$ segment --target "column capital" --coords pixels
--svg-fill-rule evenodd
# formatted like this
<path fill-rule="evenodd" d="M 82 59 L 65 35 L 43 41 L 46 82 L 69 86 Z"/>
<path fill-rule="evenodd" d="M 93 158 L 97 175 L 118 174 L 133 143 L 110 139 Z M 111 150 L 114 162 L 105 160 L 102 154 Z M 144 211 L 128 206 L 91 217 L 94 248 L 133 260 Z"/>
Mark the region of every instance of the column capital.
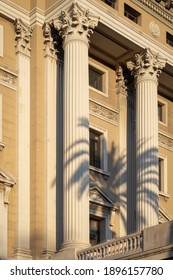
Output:
<path fill-rule="evenodd" d="M 139 54 L 135 54 L 134 61 L 135 62 L 131 61 L 127 62 L 127 67 L 131 72 L 131 73 L 135 78 L 137 83 L 143 80 L 153 80 L 157 82 L 162 69 L 164 68 L 166 63 L 166 59 L 162 58 L 159 54 L 159 53 L 152 52 L 149 48 L 146 48 L 143 52 Z"/>
<path fill-rule="evenodd" d="M 99 17 L 96 16 L 90 13 L 88 9 L 84 9 L 80 6 L 79 5 L 77 1 L 73 1 L 72 5 L 68 11 L 62 11 L 60 16 L 57 20 L 53 20 L 52 24 L 59 32 L 59 34 L 62 38 L 65 44 L 70 41 L 76 40 L 80 40 L 88 44 L 90 35 L 91 34 L 93 33 L 93 29 L 97 26 L 99 18 Z"/>
<path fill-rule="evenodd" d="M 125 78 L 124 80 L 123 70 L 121 66 L 118 66 L 116 70 L 116 84 L 117 94 L 122 93 L 120 94 L 125 94 L 123 95 L 127 96 L 127 88 L 125 84 Z"/>
<path fill-rule="evenodd" d="M 16 43 L 15 45 L 16 49 L 16 53 L 18 53 L 19 52 L 24 54 L 25 55 L 30 56 L 30 50 L 31 52 L 30 43 L 30 39 L 32 35 L 33 29 L 34 28 L 32 28 L 26 24 L 20 19 L 16 19 L 14 23 L 16 35 L 15 38 Z"/>
<path fill-rule="evenodd" d="M 57 58 L 57 55 L 56 42 L 53 37 L 51 26 L 51 24 L 47 22 L 45 22 L 42 27 L 43 31 L 44 41 L 44 56 L 49 56 L 55 59 Z"/>

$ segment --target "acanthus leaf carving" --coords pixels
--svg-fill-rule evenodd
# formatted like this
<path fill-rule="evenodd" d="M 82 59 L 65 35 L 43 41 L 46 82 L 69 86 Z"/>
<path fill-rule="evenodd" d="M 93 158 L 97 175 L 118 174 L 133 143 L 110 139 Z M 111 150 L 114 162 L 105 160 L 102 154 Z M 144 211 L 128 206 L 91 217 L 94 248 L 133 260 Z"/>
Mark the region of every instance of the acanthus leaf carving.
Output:
<path fill-rule="evenodd" d="M 15 27 L 16 37 L 15 35 L 16 46 L 15 44 L 16 49 L 16 53 L 19 52 L 20 52 L 26 55 L 30 56 L 31 47 L 30 46 L 30 39 L 32 35 L 33 30 L 34 29 L 24 23 L 21 19 L 16 19 L 14 23 Z"/>
<path fill-rule="evenodd" d="M 56 58 L 57 50 L 56 45 L 57 43 L 54 36 L 53 37 L 53 33 L 51 23 L 45 22 L 42 28 L 43 29 L 44 43 L 44 50 L 45 56 L 48 55 L 53 56 L 51 57 Z"/>
<path fill-rule="evenodd" d="M 122 93 L 126 95 L 127 93 L 127 88 L 125 84 L 125 78 L 124 80 L 123 70 L 121 66 L 119 66 L 116 70 L 116 83 L 117 93 Z"/>
<path fill-rule="evenodd" d="M 127 67 L 131 72 L 131 73 L 136 79 L 147 76 L 147 77 L 155 79 L 157 81 L 158 78 L 162 71 L 166 63 L 166 59 L 163 58 L 157 53 L 152 52 L 149 48 L 147 48 L 140 54 L 135 54 L 134 62 L 132 61 L 127 62 Z"/>
<path fill-rule="evenodd" d="M 57 20 L 53 20 L 52 24 L 59 32 L 59 34 L 65 42 L 69 39 L 79 39 L 83 40 L 88 43 L 89 38 L 91 33 L 93 33 L 93 29 L 97 26 L 99 18 L 90 13 L 89 10 L 84 9 L 80 7 L 77 1 L 73 1 L 73 2 L 69 10 L 70 11 L 62 11 L 60 16 Z"/>

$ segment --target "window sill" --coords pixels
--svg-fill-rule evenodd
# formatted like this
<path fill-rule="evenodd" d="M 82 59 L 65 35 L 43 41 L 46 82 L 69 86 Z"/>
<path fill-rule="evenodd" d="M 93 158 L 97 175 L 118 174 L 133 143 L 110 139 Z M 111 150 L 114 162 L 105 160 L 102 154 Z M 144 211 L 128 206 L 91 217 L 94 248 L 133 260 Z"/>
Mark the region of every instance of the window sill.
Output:
<path fill-rule="evenodd" d="M 107 180 L 108 178 L 109 176 L 110 178 L 110 173 L 101 169 L 90 165 L 89 168 L 90 170 L 100 174 L 103 175 L 104 179 Z"/>
<path fill-rule="evenodd" d="M 164 192 L 159 191 L 159 195 L 163 197 L 164 197 L 165 200 L 168 200 L 170 197 L 170 195 Z"/>
<path fill-rule="evenodd" d="M 167 127 L 168 126 L 166 122 L 160 121 L 158 121 L 159 124 L 164 126 Z"/>
<path fill-rule="evenodd" d="M 102 95 L 106 97 L 108 97 L 108 96 L 107 92 L 101 91 L 91 86 L 89 86 L 89 89 L 92 91 Z"/>

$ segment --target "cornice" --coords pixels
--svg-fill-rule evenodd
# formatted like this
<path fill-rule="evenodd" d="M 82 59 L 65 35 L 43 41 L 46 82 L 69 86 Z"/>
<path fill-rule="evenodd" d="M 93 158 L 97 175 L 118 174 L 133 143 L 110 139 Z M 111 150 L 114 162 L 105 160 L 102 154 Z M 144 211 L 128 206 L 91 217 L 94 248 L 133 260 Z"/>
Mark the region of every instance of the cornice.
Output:
<path fill-rule="evenodd" d="M 91 99 L 89 101 L 89 110 L 90 114 L 101 119 L 110 123 L 117 126 L 118 124 L 119 116 L 118 111 L 116 111 L 110 108 L 109 107 L 102 104 Z"/>
<path fill-rule="evenodd" d="M 130 0 L 137 5 L 141 8 L 142 8 L 146 11 L 152 15 L 157 18 L 165 24 L 171 28 L 172 28 L 173 24 L 173 13 L 172 11 L 167 9 L 162 5 L 161 4 L 154 0 Z"/>
<path fill-rule="evenodd" d="M 29 15 L 30 19 L 30 25 L 33 26 L 37 24 L 40 26 L 44 26 L 43 25 L 45 21 L 45 12 L 39 8 L 37 7 L 33 9 L 32 9 Z"/>
<path fill-rule="evenodd" d="M 0 14 L 1 14 L 10 19 L 13 21 L 15 21 L 16 18 L 19 18 L 27 24 L 29 25 L 30 24 L 30 20 L 29 13 L 28 11 L 22 8 L 16 4 L 8 0 L 1 0 L 0 6 L 1 4 L 1 9 Z"/>

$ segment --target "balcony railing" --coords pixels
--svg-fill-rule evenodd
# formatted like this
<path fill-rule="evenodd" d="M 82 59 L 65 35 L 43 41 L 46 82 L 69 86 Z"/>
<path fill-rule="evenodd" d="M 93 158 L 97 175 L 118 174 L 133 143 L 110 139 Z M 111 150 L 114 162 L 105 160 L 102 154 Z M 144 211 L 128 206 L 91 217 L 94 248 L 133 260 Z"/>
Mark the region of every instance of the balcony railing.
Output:
<path fill-rule="evenodd" d="M 137 253 L 142 252 L 142 247 L 143 243 L 142 232 L 137 232 L 137 233 L 129 235 L 125 237 L 117 239 L 112 240 L 86 249 L 78 252 L 77 254 L 78 260 L 92 260 L 111 259 L 117 259 L 123 257 L 121 256 L 126 256 L 136 252 Z"/>

